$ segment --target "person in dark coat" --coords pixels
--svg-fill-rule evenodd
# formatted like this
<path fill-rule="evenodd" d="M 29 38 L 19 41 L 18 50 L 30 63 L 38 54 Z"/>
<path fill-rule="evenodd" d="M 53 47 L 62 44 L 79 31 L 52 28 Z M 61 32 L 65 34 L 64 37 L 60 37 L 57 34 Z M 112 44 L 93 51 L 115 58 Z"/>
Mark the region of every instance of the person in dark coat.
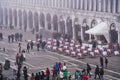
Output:
<path fill-rule="evenodd" d="M 14 41 L 14 34 L 11 34 L 12 44 Z"/>
<path fill-rule="evenodd" d="M 39 80 L 41 80 L 41 74 L 42 73 L 38 72 Z"/>
<path fill-rule="evenodd" d="M 35 78 L 35 80 L 39 80 L 39 76 L 38 73 L 36 73 Z"/>
<path fill-rule="evenodd" d="M 10 44 L 10 40 L 11 36 L 9 34 L 8 36 L 8 41 Z"/>
<path fill-rule="evenodd" d="M 21 53 L 21 43 L 19 43 L 18 46 L 19 49 L 19 53 Z"/>
<path fill-rule="evenodd" d="M 97 65 L 96 64 L 95 75 L 94 79 L 96 79 L 97 75 L 100 79 L 99 70 L 99 66 Z"/>
<path fill-rule="evenodd" d="M 104 76 L 103 78 L 104 73 L 104 69 L 102 68 L 100 68 L 100 73 L 99 71 L 100 76 L 100 80 L 104 80 Z"/>
<path fill-rule="evenodd" d="M 47 42 L 43 41 L 41 46 L 43 50 L 45 47 L 46 43 Z"/>
<path fill-rule="evenodd" d="M 105 56 L 105 66 L 107 69 L 108 61 L 108 60 Z"/>
<path fill-rule="evenodd" d="M 1 32 L 0 34 L 0 40 L 4 39 L 3 38 L 3 34 Z"/>
<path fill-rule="evenodd" d="M 82 41 L 80 37 L 79 42 L 80 46 L 82 46 Z"/>
<path fill-rule="evenodd" d="M 2 63 L 0 63 L 0 75 L 2 72 Z"/>
<path fill-rule="evenodd" d="M 32 40 L 30 43 L 31 50 L 33 50 L 33 48 L 34 44 Z"/>
<path fill-rule="evenodd" d="M 27 70 L 26 65 L 23 69 L 24 80 L 28 80 Z"/>
<path fill-rule="evenodd" d="M 20 76 L 21 76 L 19 69 L 17 72 L 17 80 L 20 80 Z M 1 80 L 1 79 L 0 78 L 0 80 Z"/>
<path fill-rule="evenodd" d="M 17 43 L 17 33 L 15 33 L 15 40 Z"/>
<path fill-rule="evenodd" d="M 100 66 L 103 67 L 104 65 L 103 61 L 103 57 L 100 57 Z"/>
<path fill-rule="evenodd" d="M 40 39 L 39 38 L 39 34 L 36 34 L 36 40 Z"/>
<path fill-rule="evenodd" d="M 40 38 L 42 41 L 42 35 L 40 33 Z"/>
<path fill-rule="evenodd" d="M 27 45 L 27 52 L 29 53 L 30 46 L 28 42 Z"/>
<path fill-rule="evenodd" d="M 19 33 L 16 33 L 16 41 L 19 41 Z"/>
<path fill-rule="evenodd" d="M 23 36 L 21 32 L 19 35 L 20 42 L 21 41 L 22 41 Z"/>
<path fill-rule="evenodd" d="M 3 80 L 3 75 L 4 74 L 0 73 L 0 80 Z"/>
<path fill-rule="evenodd" d="M 39 51 L 40 45 L 38 42 L 36 46 L 37 46 L 37 51 Z"/>
<path fill-rule="evenodd" d="M 44 80 L 45 76 L 44 72 L 42 70 L 41 74 L 42 72 L 41 76 L 41 80 Z"/>
<path fill-rule="evenodd" d="M 56 44 L 57 42 L 57 47 L 59 47 L 60 43 L 58 39 L 57 41 Z"/>
<path fill-rule="evenodd" d="M 91 67 L 87 62 L 87 76 L 88 74 L 90 78 L 91 77 L 90 70 L 91 72 Z"/>
<path fill-rule="evenodd" d="M 97 45 L 97 43 L 98 42 L 94 41 L 92 43 L 92 48 L 95 49 Z"/>

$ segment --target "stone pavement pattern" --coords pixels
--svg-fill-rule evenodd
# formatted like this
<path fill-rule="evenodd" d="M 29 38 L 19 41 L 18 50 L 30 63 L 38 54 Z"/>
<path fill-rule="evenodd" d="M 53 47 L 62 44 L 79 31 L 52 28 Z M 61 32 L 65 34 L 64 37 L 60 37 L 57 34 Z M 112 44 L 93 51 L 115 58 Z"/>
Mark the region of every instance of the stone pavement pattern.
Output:
<path fill-rule="evenodd" d="M 33 51 L 30 51 L 30 53 L 26 55 L 26 62 L 25 60 L 24 65 L 28 67 L 29 74 L 31 74 L 33 72 L 35 73 L 42 70 L 45 70 L 47 67 L 52 68 L 56 61 L 57 62 L 66 62 L 67 64 L 68 71 L 73 75 L 76 69 L 79 69 L 80 70 L 86 67 L 86 63 L 88 63 L 92 64 L 92 73 L 94 73 L 94 68 L 96 67 L 94 67 L 97 63 L 99 66 L 99 57 L 93 58 L 76 59 L 75 57 L 65 56 L 67 55 L 59 54 L 54 52 L 46 51 L 45 52 L 41 50 L 39 51 L 40 52 L 36 51 L 36 47 L 35 46 Z M 18 51 L 18 43 L 14 42 L 16 43 L 11 43 L 9 44 L 7 40 L 8 33 L 9 34 L 17 32 L 22 32 L 24 34 L 23 41 L 21 44 L 22 44 L 22 48 L 25 49 L 26 49 L 26 44 L 25 40 L 31 39 L 29 40 L 35 40 L 35 35 L 31 34 L 31 32 L 24 32 L 19 30 L 15 31 L 17 30 L 3 30 L 1 31 L 0 29 L 0 32 L 3 32 L 4 36 L 4 41 L 0 41 L 0 47 L 5 47 L 7 49 L 6 53 L 4 53 L 0 52 L 0 62 L 4 62 L 6 57 L 11 61 L 11 66 L 16 66 L 14 65 L 15 63 L 15 56 Z M 112 57 L 108 57 L 109 61 L 108 69 L 105 70 L 105 78 L 106 76 L 105 80 L 120 80 L 120 62 L 119 64 L 120 57 L 118 56 L 110 56 Z M 9 73 L 12 71 L 8 72 L 6 70 L 5 74 L 9 75 L 13 75 L 11 74 L 6 74 Z M 94 80 L 93 77 L 89 80 Z M 22 78 L 21 80 L 23 80 Z"/>

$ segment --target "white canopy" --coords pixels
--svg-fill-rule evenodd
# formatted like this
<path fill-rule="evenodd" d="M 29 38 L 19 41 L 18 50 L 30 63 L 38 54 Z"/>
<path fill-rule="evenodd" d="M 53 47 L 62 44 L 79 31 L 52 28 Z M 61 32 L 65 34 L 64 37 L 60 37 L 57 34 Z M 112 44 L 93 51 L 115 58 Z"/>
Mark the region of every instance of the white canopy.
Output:
<path fill-rule="evenodd" d="M 103 22 L 100 23 L 93 28 L 86 31 L 85 33 L 91 34 L 94 35 L 100 35 L 109 34 L 109 26 L 108 28 L 107 23 Z"/>
<path fill-rule="evenodd" d="M 95 35 L 104 35 L 107 41 L 109 42 L 109 25 L 108 27 L 107 22 L 102 22 L 98 24 L 94 27 L 93 28 L 86 31 L 85 32 L 85 33 Z"/>

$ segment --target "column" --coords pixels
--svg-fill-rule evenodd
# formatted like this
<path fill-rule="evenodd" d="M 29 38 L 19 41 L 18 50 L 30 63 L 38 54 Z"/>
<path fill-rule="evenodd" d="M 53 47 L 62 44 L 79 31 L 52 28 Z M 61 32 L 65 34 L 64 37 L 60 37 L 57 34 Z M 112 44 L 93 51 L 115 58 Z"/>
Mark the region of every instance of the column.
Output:
<path fill-rule="evenodd" d="M 120 0 L 118 0 L 118 13 L 120 13 Z"/>
<path fill-rule="evenodd" d="M 93 11 L 96 11 L 96 0 L 92 1 L 94 2 L 93 7 L 94 8 Z"/>
<path fill-rule="evenodd" d="M 116 13 L 116 0 L 113 0 L 113 13 Z"/>
<path fill-rule="evenodd" d="M 108 7 L 107 5 L 108 10 L 106 11 L 111 12 L 112 8 L 111 5 L 112 7 L 111 2 L 111 0 L 108 1 Z M 113 0 L 113 1 L 114 1 L 115 0 Z"/>
<path fill-rule="evenodd" d="M 87 10 L 87 4 L 88 6 L 87 1 L 88 0 L 83 0 L 85 1 L 84 6 L 85 6 L 85 10 Z"/>
<path fill-rule="evenodd" d="M 30 30 L 30 29 L 29 26 L 30 28 L 29 23 L 29 12 L 27 12 L 27 29 L 25 30 Z"/>
<path fill-rule="evenodd" d="M 84 7 L 83 1 L 84 0 L 81 0 L 81 10 L 83 10 L 83 5 Z"/>
<path fill-rule="evenodd" d="M 75 29 L 74 20 L 74 15 L 72 18 L 72 23 L 73 35 L 73 39 L 76 39 L 75 33 Z"/>
<path fill-rule="evenodd" d="M 52 18 L 53 20 L 53 15 L 51 13 L 51 31 L 53 32 L 54 31 L 53 27 L 53 23 Z"/>
<path fill-rule="evenodd" d="M 67 8 L 67 0 L 65 0 L 65 8 Z M 69 3 L 69 2 L 68 1 L 68 3 Z"/>
<path fill-rule="evenodd" d="M 12 26 L 16 27 L 15 26 L 15 21 L 14 14 L 14 10 L 12 10 Z"/>
<path fill-rule="evenodd" d="M 73 8 L 74 10 L 75 8 L 75 2 L 76 1 L 72 0 Z"/>
<path fill-rule="evenodd" d="M 9 17 L 10 19 L 9 9 L 8 10 L 8 28 L 10 25 L 10 20 Z"/>
<path fill-rule="evenodd" d="M 3 24 L 5 27 L 5 9 L 3 7 Z"/>
<path fill-rule="evenodd" d="M 101 0 L 98 1 L 99 6 L 98 7 L 98 11 L 101 11 L 102 5 L 101 6 L 102 2 Z"/>
<path fill-rule="evenodd" d="M 92 0 L 89 0 L 89 9 L 91 12 L 92 8 Z"/>
<path fill-rule="evenodd" d="M 19 30 L 19 14 L 18 16 L 19 12 L 17 10 L 17 27 Z"/>
<path fill-rule="evenodd" d="M 23 23 L 24 19 L 23 12 L 22 10 L 22 30 L 24 30 L 24 21 Z"/>
<path fill-rule="evenodd" d="M 45 30 L 48 30 L 47 20 L 46 19 L 46 14 L 45 16 Z"/>
<path fill-rule="evenodd" d="M 65 26 L 65 33 L 66 35 L 68 31 L 67 28 L 67 23 L 66 18 L 64 18 Z"/>
<path fill-rule="evenodd" d="M 69 7 L 67 8 L 71 8 L 71 0 L 69 0 Z"/>
<path fill-rule="evenodd" d="M 60 26 L 61 28 L 60 24 L 60 20 L 58 16 L 58 32 L 59 34 L 61 30 Z"/>

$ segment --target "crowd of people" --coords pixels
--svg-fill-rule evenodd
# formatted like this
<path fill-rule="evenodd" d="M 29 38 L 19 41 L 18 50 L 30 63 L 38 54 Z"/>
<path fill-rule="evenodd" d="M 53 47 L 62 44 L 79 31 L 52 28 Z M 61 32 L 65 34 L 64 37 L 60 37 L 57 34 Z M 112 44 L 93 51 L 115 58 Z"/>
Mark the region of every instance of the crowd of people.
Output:
<path fill-rule="evenodd" d="M 14 40 L 15 42 L 22 41 L 23 35 L 22 33 L 16 33 L 14 34 L 8 35 L 8 40 L 9 44 L 11 41 L 13 44 Z"/>
<path fill-rule="evenodd" d="M 70 74 L 68 68 L 67 70 L 67 66 L 66 63 L 63 63 L 63 65 L 60 61 L 59 63 L 56 62 L 53 66 L 53 68 L 46 68 L 46 70 L 44 71 L 40 71 L 36 73 L 31 73 L 31 74 L 28 78 L 28 70 L 26 66 L 23 67 L 23 70 L 24 80 L 74 80 L 72 79 L 77 80 L 89 80 L 89 77 L 90 79 L 92 75 L 91 74 L 91 70 L 94 68 L 91 68 L 91 67 L 87 62 L 86 67 L 81 70 L 77 70 L 76 68 L 76 70 L 74 74 L 75 75 L 72 75 Z M 97 64 L 96 67 L 94 70 L 94 79 L 104 80 L 104 69 L 103 67 L 99 67 Z M 17 75 L 17 79 L 20 80 L 19 77 L 20 79 L 20 72 L 18 69 Z"/>

